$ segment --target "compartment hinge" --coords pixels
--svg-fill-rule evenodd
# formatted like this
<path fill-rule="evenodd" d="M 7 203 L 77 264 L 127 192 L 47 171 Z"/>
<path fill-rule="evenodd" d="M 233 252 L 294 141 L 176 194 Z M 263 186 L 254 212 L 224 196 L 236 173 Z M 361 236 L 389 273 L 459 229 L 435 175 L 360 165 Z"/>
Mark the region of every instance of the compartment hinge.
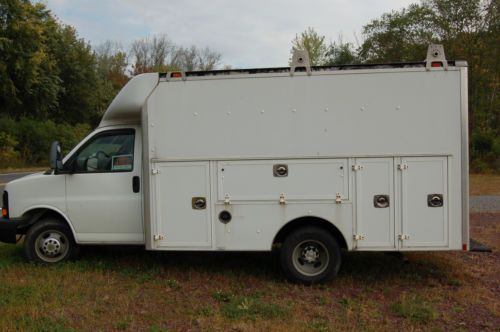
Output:
<path fill-rule="evenodd" d="M 406 234 L 399 234 L 398 237 L 398 239 L 402 241 L 405 240 L 409 240 L 410 238 L 410 236 Z"/>
<path fill-rule="evenodd" d="M 230 198 L 230 194 L 228 193 L 225 194 L 224 203 L 226 205 L 230 205 L 231 203 Z"/>
<path fill-rule="evenodd" d="M 284 193 L 281 193 L 279 198 L 279 202 L 281 205 L 285 205 L 286 204 L 285 195 Z"/>
<path fill-rule="evenodd" d="M 355 171 L 359 171 L 363 170 L 364 167 L 361 165 L 352 165 L 352 170 Z"/>
<path fill-rule="evenodd" d="M 353 237 L 353 239 L 357 241 L 361 240 L 365 240 L 365 235 L 361 234 L 354 234 Z"/>
<path fill-rule="evenodd" d="M 160 174 L 161 173 L 159 169 L 152 169 L 152 173 L 153 175 Z"/>
<path fill-rule="evenodd" d="M 336 204 L 341 204 L 342 202 L 342 197 L 341 193 L 337 192 L 336 194 L 336 198 L 335 200 Z"/>
<path fill-rule="evenodd" d="M 404 163 L 400 164 L 398 164 L 398 170 L 407 170 L 408 168 L 408 164 Z"/>
<path fill-rule="evenodd" d="M 153 235 L 153 240 L 155 241 L 159 241 L 164 240 L 165 236 L 162 234 L 157 234 Z"/>

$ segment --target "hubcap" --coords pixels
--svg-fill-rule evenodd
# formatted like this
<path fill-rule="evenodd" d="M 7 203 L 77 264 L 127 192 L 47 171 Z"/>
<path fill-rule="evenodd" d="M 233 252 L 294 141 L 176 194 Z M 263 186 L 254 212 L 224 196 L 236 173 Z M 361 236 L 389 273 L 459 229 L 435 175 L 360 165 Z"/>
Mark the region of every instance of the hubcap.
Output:
<path fill-rule="evenodd" d="M 49 238 L 45 240 L 44 239 L 42 247 L 43 253 L 47 255 L 52 257 L 55 256 L 60 253 L 61 245 L 61 244 L 58 239 L 53 238 Z"/>
<path fill-rule="evenodd" d="M 309 264 L 313 264 L 319 261 L 319 257 L 320 257 L 318 248 L 315 247 L 311 245 L 308 246 L 302 250 L 301 257 L 305 262 Z"/>
<path fill-rule="evenodd" d="M 329 254 L 324 244 L 315 240 L 307 240 L 298 244 L 294 249 L 292 256 L 293 264 L 297 271 L 306 276 L 316 276 L 324 272 L 328 266 L 330 259 Z"/>
<path fill-rule="evenodd" d="M 35 242 L 35 250 L 39 258 L 44 261 L 52 263 L 57 262 L 65 258 L 69 248 L 69 242 L 66 236 L 62 232 L 55 230 L 51 230 L 40 233 Z"/>

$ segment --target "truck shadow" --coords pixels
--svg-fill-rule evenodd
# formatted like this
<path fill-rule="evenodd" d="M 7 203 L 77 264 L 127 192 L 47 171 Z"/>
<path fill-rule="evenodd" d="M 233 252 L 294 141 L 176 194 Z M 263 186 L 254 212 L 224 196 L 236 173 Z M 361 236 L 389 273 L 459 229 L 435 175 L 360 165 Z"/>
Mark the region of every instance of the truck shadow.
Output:
<path fill-rule="evenodd" d="M 264 281 L 283 281 L 284 277 L 281 272 L 280 267 L 279 256 L 277 252 L 169 252 L 147 251 L 141 247 L 105 246 L 89 246 L 82 248 L 81 258 L 75 263 L 90 269 L 99 269 L 110 270 L 117 273 L 139 278 L 146 277 L 157 278 L 182 278 L 186 276 L 195 275 L 204 278 L 222 277 L 227 278 L 246 278 L 251 277 Z M 405 254 L 377 252 L 344 252 L 343 257 L 343 262 L 337 279 L 343 279 L 355 281 L 361 281 L 365 284 L 376 283 L 384 279 L 403 279 L 416 281 L 428 279 L 441 279 L 448 280 L 450 267 L 443 259 L 436 259 L 436 253 Z"/>

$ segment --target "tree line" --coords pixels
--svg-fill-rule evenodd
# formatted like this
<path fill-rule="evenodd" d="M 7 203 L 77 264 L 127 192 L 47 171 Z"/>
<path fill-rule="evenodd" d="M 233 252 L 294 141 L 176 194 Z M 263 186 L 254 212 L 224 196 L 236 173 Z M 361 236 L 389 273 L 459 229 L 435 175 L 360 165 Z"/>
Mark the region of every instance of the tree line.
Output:
<path fill-rule="evenodd" d="M 63 142 L 63 147 L 67 152 L 97 124 L 111 101 L 132 76 L 146 72 L 177 70 L 212 70 L 221 64 L 221 54 L 209 47 L 180 46 L 171 41 L 166 35 L 158 35 L 134 41 L 128 51 L 118 43 L 109 41 L 92 48 L 90 44 L 79 36 L 75 29 L 59 21 L 43 3 L 26 0 L 0 0 L 0 167 L 38 164 L 46 161 L 51 139 L 57 139 Z"/>
<path fill-rule="evenodd" d="M 127 50 L 113 40 L 94 47 L 78 36 L 76 29 L 59 21 L 44 4 L 27 0 L 0 0 L 0 168 L 16 164 L 35 164 L 45 161 L 51 139 L 60 139 L 66 151 L 74 145 L 96 125 L 112 99 L 132 76 L 146 72 L 208 70 L 220 67 L 222 54 L 208 47 L 178 45 L 165 35 L 155 35 L 134 41 Z M 292 50 L 298 48 L 308 50 L 313 65 L 324 65 L 418 61 L 425 59 L 428 43 L 444 43 L 447 59 L 467 60 L 469 67 L 469 121 L 472 169 L 479 171 L 499 169 L 500 144 L 499 87 L 500 5 L 498 0 L 423 0 L 402 10 L 386 13 L 363 26 L 361 42 L 344 42 L 341 38 L 329 44 L 323 36 L 310 27 L 292 39 Z"/>

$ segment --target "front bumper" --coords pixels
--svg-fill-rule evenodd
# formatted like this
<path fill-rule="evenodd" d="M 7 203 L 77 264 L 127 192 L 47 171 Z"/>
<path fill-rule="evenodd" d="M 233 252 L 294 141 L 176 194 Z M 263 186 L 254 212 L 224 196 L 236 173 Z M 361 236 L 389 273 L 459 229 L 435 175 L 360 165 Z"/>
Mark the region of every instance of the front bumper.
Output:
<path fill-rule="evenodd" d="M 27 220 L 23 219 L 12 219 L 0 218 L 0 242 L 9 243 L 16 243 L 16 234 L 24 234 L 24 230 L 27 225 Z"/>

